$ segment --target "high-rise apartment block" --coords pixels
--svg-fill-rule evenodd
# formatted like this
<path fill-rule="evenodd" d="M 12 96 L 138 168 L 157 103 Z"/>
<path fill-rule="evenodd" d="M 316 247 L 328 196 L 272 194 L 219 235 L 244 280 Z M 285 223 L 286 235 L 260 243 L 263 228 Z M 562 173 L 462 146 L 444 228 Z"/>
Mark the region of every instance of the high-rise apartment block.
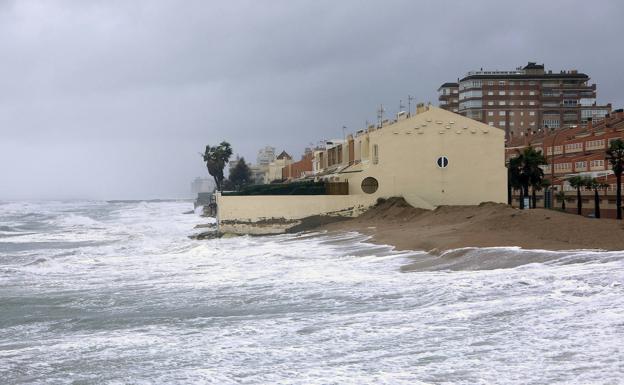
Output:
<path fill-rule="evenodd" d="M 543 66 L 530 61 L 526 66 L 510 71 L 491 71 L 485 70 L 471 71 L 457 83 L 444 83 L 439 89 L 440 107 L 502 129 L 510 136 L 539 131 L 543 129 L 554 129 L 584 125 L 591 117 L 594 122 L 603 119 L 611 110 L 611 104 L 602 105 L 596 104 L 596 84 L 589 84 L 590 77 L 575 70 L 570 70 L 555 72 L 545 70 Z M 458 99 L 457 107 L 452 103 L 453 99 Z"/>
<path fill-rule="evenodd" d="M 439 98 L 438 97 L 440 107 L 449 111 L 457 113 L 459 112 L 459 84 L 452 82 L 443 83 L 438 90 Z"/>

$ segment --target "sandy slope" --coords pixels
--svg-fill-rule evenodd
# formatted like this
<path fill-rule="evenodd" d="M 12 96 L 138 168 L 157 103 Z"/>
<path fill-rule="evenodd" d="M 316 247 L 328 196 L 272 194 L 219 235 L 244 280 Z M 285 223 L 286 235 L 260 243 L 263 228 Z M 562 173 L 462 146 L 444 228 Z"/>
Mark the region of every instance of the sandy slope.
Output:
<path fill-rule="evenodd" d="M 333 230 L 352 230 L 372 235 L 375 242 L 393 245 L 400 249 L 439 251 L 464 247 L 518 246 L 523 248 L 557 250 L 574 249 L 591 249 L 624 250 L 624 222 L 610 219 L 592 219 L 566 213 L 544 209 L 522 210 L 511 208 L 504 204 L 484 203 L 478 206 L 443 206 L 431 211 L 411 207 L 401 198 L 393 198 L 374 207 L 359 217 L 351 220 L 323 225 L 322 229 Z"/>

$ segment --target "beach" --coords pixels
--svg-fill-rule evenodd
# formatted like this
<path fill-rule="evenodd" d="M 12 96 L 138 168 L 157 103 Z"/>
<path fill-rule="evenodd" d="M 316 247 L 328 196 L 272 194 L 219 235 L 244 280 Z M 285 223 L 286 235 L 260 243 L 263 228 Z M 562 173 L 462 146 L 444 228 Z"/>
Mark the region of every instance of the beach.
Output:
<path fill-rule="evenodd" d="M 611 250 L 624 250 L 624 227 L 621 221 L 610 219 L 594 219 L 554 210 L 539 209 L 523 210 L 512 208 L 504 204 L 484 203 L 478 206 L 441 206 L 434 210 L 425 210 L 412 207 L 401 198 L 392 198 L 378 204 L 357 218 L 321 225 L 321 229 L 331 231 L 354 231 L 371 236 L 371 242 L 392 245 L 398 250 L 422 250 L 435 254 L 450 250 L 471 247 L 520 247 L 526 249 L 555 250 L 590 249 Z"/>

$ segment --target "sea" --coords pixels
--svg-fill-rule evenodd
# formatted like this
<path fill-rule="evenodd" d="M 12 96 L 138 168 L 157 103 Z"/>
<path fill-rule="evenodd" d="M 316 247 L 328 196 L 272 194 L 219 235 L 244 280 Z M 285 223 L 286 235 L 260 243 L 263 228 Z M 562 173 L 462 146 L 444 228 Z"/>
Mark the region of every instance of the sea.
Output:
<path fill-rule="evenodd" d="M 185 201 L 140 201 L 118 202 L 90 201 L 0 202 L 0 384 L 516 384 L 624 384 L 624 252 L 577 250 L 554 252 L 513 248 L 468 249 L 438 256 L 440 263 L 418 270 L 418 260 L 432 257 L 421 251 L 399 252 L 388 246 L 372 245 L 365 236 L 352 232 L 335 233 L 317 232 L 285 235 L 194 240 L 188 236 L 205 230 L 194 227 L 214 221 L 189 212 L 193 204 Z"/>

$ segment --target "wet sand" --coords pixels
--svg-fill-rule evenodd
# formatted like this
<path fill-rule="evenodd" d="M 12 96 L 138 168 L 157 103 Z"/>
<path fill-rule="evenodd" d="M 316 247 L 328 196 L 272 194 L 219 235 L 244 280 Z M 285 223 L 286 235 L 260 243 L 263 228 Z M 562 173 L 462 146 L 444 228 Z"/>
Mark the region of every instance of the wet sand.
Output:
<path fill-rule="evenodd" d="M 323 225 L 319 228 L 331 231 L 356 231 L 371 236 L 374 243 L 393 245 L 397 250 L 423 250 L 435 254 L 454 249 L 470 247 L 504 247 L 515 246 L 527 249 L 560 250 L 581 249 L 624 250 L 624 222 L 611 219 L 593 219 L 553 210 L 540 209 L 522 210 L 511 208 L 504 204 L 484 203 L 478 206 L 441 206 L 434 210 L 418 209 L 410 206 L 401 198 L 392 198 L 368 210 L 358 218 Z"/>

